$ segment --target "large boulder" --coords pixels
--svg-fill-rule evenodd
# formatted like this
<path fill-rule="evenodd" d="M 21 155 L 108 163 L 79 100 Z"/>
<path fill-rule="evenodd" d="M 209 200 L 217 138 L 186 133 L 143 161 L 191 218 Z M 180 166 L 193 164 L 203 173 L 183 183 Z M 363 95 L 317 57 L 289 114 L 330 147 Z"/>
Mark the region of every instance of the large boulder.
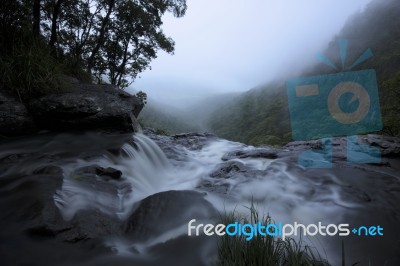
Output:
<path fill-rule="evenodd" d="M 29 101 L 28 108 L 34 118 L 36 123 L 40 128 L 55 131 L 76 130 L 80 131 L 85 130 L 99 130 L 109 132 L 131 132 L 135 130 L 136 118 L 144 106 L 138 98 L 111 85 L 99 85 L 75 83 L 70 85 L 73 87 L 68 91 L 46 95 Z"/>
<path fill-rule="evenodd" d="M 193 219 L 204 221 L 216 221 L 219 215 L 216 209 L 204 198 L 206 194 L 194 191 L 175 191 L 171 190 L 154 194 L 142 200 L 138 206 L 128 219 L 125 225 L 125 235 L 138 242 L 145 241 L 161 235 L 169 231 L 186 226 L 189 221 Z"/>
<path fill-rule="evenodd" d="M 56 192 L 62 188 L 63 180 L 63 174 L 62 169 L 56 166 L 46 166 L 36 170 L 29 174 L 21 176 L 2 176 L 0 180 L 0 190 L 1 194 L 0 207 L 0 249 L 2 253 L 0 260 L 0 265 L 82 265 L 84 260 L 93 259 L 105 254 L 111 254 L 111 249 L 104 244 L 103 237 L 116 236 L 122 233 L 120 220 L 94 209 L 79 210 L 71 220 L 65 220 L 55 203 L 54 196 Z"/>
<path fill-rule="evenodd" d="M 35 127 L 34 123 L 33 118 L 29 113 L 27 109 L 23 103 L 16 98 L 4 92 L 0 91 L 0 135 L 4 135 L 8 136 L 11 135 L 21 135 L 31 133 L 35 131 Z"/>

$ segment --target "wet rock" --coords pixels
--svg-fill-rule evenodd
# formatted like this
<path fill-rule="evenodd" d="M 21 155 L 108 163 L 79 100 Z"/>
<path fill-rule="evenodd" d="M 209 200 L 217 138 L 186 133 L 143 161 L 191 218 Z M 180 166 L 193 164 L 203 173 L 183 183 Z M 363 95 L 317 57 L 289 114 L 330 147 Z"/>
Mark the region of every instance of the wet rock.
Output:
<path fill-rule="evenodd" d="M 381 151 L 382 155 L 387 156 L 396 155 L 400 154 L 400 140 L 399 138 L 380 135 L 368 134 L 370 135 L 365 135 L 357 136 L 355 145 L 360 146 L 367 144 L 373 146 L 377 148 Z M 320 140 L 313 140 L 309 141 L 297 141 L 291 142 L 283 147 L 292 151 L 313 149 L 320 150 L 324 148 L 324 142 Z M 333 147 L 333 151 L 335 152 L 335 147 L 339 147 L 345 150 L 347 145 L 348 137 L 335 137 L 331 139 L 331 143 Z"/>
<path fill-rule="evenodd" d="M 193 266 L 216 265 L 216 260 L 215 251 L 218 250 L 218 242 L 216 236 L 209 236 L 201 235 L 197 237 L 183 235 L 178 237 L 156 245 L 150 248 L 150 253 L 154 255 L 155 261 L 154 265 L 189 265 Z M 175 256 L 171 256 L 171 254 L 175 254 L 178 249 L 179 251 L 179 264 L 177 261 Z"/>
<path fill-rule="evenodd" d="M 321 150 L 323 147 L 323 145 L 321 141 L 319 140 L 311 140 L 309 141 L 294 141 L 290 142 L 283 147 L 286 151 L 290 151 L 291 152 L 308 150 L 313 149 L 317 150 Z"/>
<path fill-rule="evenodd" d="M 328 152 L 327 147 L 331 149 L 334 162 L 335 161 L 347 161 L 350 150 L 357 153 L 352 157 L 359 158 L 364 154 L 368 154 L 379 159 L 381 157 L 398 157 L 400 154 L 400 138 L 379 135 L 369 134 L 370 135 L 357 136 L 349 143 L 347 137 L 335 137 L 330 139 L 303 141 L 297 141 L 291 142 L 284 146 L 282 151 L 279 153 L 279 157 L 284 156 L 292 156 L 307 150 L 311 151 L 312 150 L 325 154 Z M 387 161 L 382 161 L 378 162 L 370 162 L 373 164 L 383 166 L 390 166 Z"/>
<path fill-rule="evenodd" d="M 110 85 L 103 85 L 79 84 L 73 84 L 71 90 L 66 92 L 50 94 L 29 101 L 28 108 L 35 120 L 38 127 L 45 129 L 56 131 L 75 130 L 81 131 L 90 130 L 99 130 L 109 132 L 133 132 L 132 123 L 137 124 L 135 119 L 143 107 L 143 105 L 136 97 L 118 89 Z"/>
<path fill-rule="evenodd" d="M 98 175 L 96 176 L 102 177 L 106 180 L 111 179 L 119 180 L 122 176 L 122 172 L 121 171 L 114 168 L 110 167 L 105 168 L 97 165 L 93 165 L 89 166 L 83 167 L 75 171 L 73 175 L 77 178 L 82 178 L 80 177 L 87 176 L 91 177 L 94 175 Z"/>
<path fill-rule="evenodd" d="M 43 174 L 52 175 L 61 176 L 62 174 L 62 169 L 60 167 L 53 165 L 46 165 L 38 168 L 33 171 L 33 174 Z"/>
<path fill-rule="evenodd" d="M 106 167 L 108 168 L 98 168 L 97 171 L 97 175 L 102 176 L 108 176 L 112 178 L 113 179 L 120 179 L 122 175 L 122 172 L 119 170 L 115 169 L 111 167 Z"/>
<path fill-rule="evenodd" d="M 100 239 L 107 236 L 118 236 L 122 234 L 122 222 L 116 217 L 112 217 L 108 215 L 97 210 L 79 210 L 75 215 L 72 220 L 67 222 L 63 221 L 63 227 L 58 226 L 51 228 L 57 237 L 63 241 L 74 243 L 85 240 L 90 239 Z"/>
<path fill-rule="evenodd" d="M 24 104 L 18 99 L 0 90 L 0 135 L 8 136 L 12 136 L 28 134 L 36 132 L 36 127 L 32 115 L 28 111 Z"/>
<path fill-rule="evenodd" d="M 52 173 L 38 174 L 27 176 L 2 178 L 1 189 L 2 200 L 0 202 L 0 224 L 4 222 L 3 226 L 8 226 L 7 220 L 12 223 L 20 223 L 20 229 L 37 228 L 56 223 L 62 219 L 60 213 L 55 205 L 53 196 L 56 191 L 61 188 L 63 181 L 62 173 L 53 170 Z"/>
<path fill-rule="evenodd" d="M 278 152 L 280 152 L 276 149 L 268 148 L 256 148 L 252 149 L 249 149 L 237 150 L 230 152 L 226 153 L 221 159 L 225 161 L 237 158 L 259 158 L 272 159 L 276 159 L 278 156 Z"/>
<path fill-rule="evenodd" d="M 362 140 L 367 143 L 381 150 L 382 156 L 391 157 L 396 157 L 400 156 L 400 138 L 386 136 L 369 134 L 365 137 L 362 137 Z"/>
<path fill-rule="evenodd" d="M 187 150 L 194 151 L 202 149 L 205 145 L 211 141 L 218 140 L 217 136 L 207 133 L 184 133 L 171 136 L 161 135 L 157 135 L 155 130 L 151 128 L 144 128 L 143 133 L 154 141 L 163 151 L 169 159 L 176 161 L 187 161 Z"/>
<path fill-rule="evenodd" d="M 209 179 L 205 179 L 196 187 L 204 191 L 216 193 L 221 194 L 228 194 L 228 193 L 232 188 L 232 184 L 228 183 L 229 182 L 224 182 L 225 179 L 222 180 L 224 181 L 220 181 L 220 179 L 217 179 L 218 181 L 213 180 Z"/>
<path fill-rule="evenodd" d="M 2 241 L 0 248 L 8 254 L 7 258 L 2 257 L 2 261 L 12 261 L 17 265 L 28 259 L 30 266 L 36 260 L 49 259 L 39 265 L 55 265 L 60 256 L 64 256 L 68 252 L 72 256 L 66 259 L 77 260 L 81 251 L 100 253 L 109 253 L 111 249 L 104 247 L 103 238 L 109 236 L 117 236 L 122 234 L 122 221 L 115 217 L 110 216 L 97 210 L 90 209 L 78 211 L 71 220 L 65 220 L 55 204 L 54 197 L 55 192 L 61 189 L 63 182 L 63 176 L 59 168 L 54 166 L 49 166 L 36 169 L 36 174 L 11 178 L 3 177 L 0 183 L 0 228 L 1 226 L 0 239 L 8 239 L 7 243 Z M 75 246 L 64 246 L 64 243 L 74 243 Z M 54 257 L 46 253 L 53 249 Z M 18 243 L 18 248 L 14 247 L 13 242 Z M 32 255 L 28 250 L 36 250 Z M 24 254 L 24 256 L 17 256 L 17 254 Z"/>
<path fill-rule="evenodd" d="M 197 187 L 202 190 L 209 192 L 215 192 L 221 194 L 226 194 L 236 187 L 244 184 L 244 183 L 253 181 L 259 178 L 263 178 L 267 176 L 267 171 L 257 170 L 253 169 L 249 166 L 237 161 L 228 161 L 217 165 L 214 170 L 210 173 L 208 178 L 203 178 Z"/>
<path fill-rule="evenodd" d="M 210 141 L 218 139 L 215 135 L 207 133 L 184 133 L 178 134 L 171 136 L 161 135 L 157 135 L 155 130 L 151 128 L 144 128 L 143 133 L 149 137 L 158 144 L 161 148 L 165 147 L 178 146 L 182 146 L 190 150 L 198 150 L 202 148 L 206 144 Z"/>
<path fill-rule="evenodd" d="M 178 139 L 182 138 L 186 138 L 207 137 L 215 137 L 215 135 L 214 134 L 206 133 L 188 132 L 190 133 L 182 133 L 173 135 L 173 138 Z"/>
<path fill-rule="evenodd" d="M 71 174 L 72 182 L 78 182 L 81 187 L 102 197 L 106 197 L 110 202 L 107 206 L 102 206 L 112 213 L 114 208 L 119 205 L 120 197 L 127 195 L 132 192 L 132 184 L 121 178 L 122 174 L 121 171 L 110 167 L 106 168 L 101 167 L 97 165 L 91 165 L 89 166 L 83 167 L 76 170 Z"/>
<path fill-rule="evenodd" d="M 178 145 L 182 145 L 190 150 L 199 150 L 207 143 L 212 139 L 216 139 L 216 136 L 212 134 L 206 133 L 184 133 L 180 134 L 177 134 L 172 136 L 172 141 Z"/>
<path fill-rule="evenodd" d="M 232 162 L 221 163 L 223 164 L 218 165 L 217 169 L 210 174 L 210 177 L 217 178 L 222 178 L 226 179 L 232 177 L 232 175 L 233 175 L 238 172 L 244 172 L 247 170 L 249 170 L 249 168 L 247 167 L 242 163 L 234 161 L 230 161 Z"/>
<path fill-rule="evenodd" d="M 194 191 L 167 191 L 152 195 L 142 200 L 139 204 L 137 208 L 127 220 L 124 231 L 129 237 L 135 241 L 144 241 L 154 237 L 159 236 L 173 229 L 186 225 L 190 220 L 194 219 L 203 221 L 206 220 L 213 220 L 218 217 L 218 213 L 214 207 L 206 200 L 204 199 L 205 193 L 202 193 Z"/>

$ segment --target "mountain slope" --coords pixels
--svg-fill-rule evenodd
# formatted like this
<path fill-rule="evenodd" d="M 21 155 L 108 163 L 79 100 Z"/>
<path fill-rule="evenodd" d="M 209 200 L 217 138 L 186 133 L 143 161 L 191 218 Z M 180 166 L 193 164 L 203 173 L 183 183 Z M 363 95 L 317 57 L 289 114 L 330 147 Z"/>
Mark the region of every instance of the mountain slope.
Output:
<path fill-rule="evenodd" d="M 202 131 L 209 131 L 207 120 L 210 115 L 217 110 L 234 99 L 239 93 L 223 93 L 221 94 L 216 94 L 203 98 L 189 108 L 184 109 L 180 109 L 150 99 L 148 103 L 140 114 L 139 121 L 142 126 L 155 128 L 168 134 L 176 134 L 185 132 Z"/>
<path fill-rule="evenodd" d="M 331 42 L 325 53 L 337 66 L 341 66 L 338 43 L 339 39 L 346 38 L 349 44 L 345 66 L 349 67 L 366 49 L 371 48 L 374 54 L 373 58 L 351 70 L 376 69 L 378 80 L 381 108 L 384 124 L 383 133 L 394 135 L 400 135 L 400 106 L 399 102 L 400 84 L 400 0 L 375 0 L 370 3 L 363 12 L 357 13 L 350 18 L 342 30 Z M 211 132 L 228 139 L 255 145 L 266 144 L 279 145 L 291 140 L 290 119 L 288 112 L 286 90 L 283 80 L 276 83 L 253 89 L 243 94 L 233 102 L 224 106 L 215 112 L 208 121 Z M 339 68 L 335 71 L 323 64 L 319 64 L 305 71 L 302 76 L 318 75 L 343 71 Z M 351 69 L 345 68 L 344 72 Z"/>
<path fill-rule="evenodd" d="M 228 139 L 255 145 L 266 143 L 277 145 L 284 143 L 290 139 L 290 135 L 289 116 L 287 108 L 287 100 L 282 86 L 274 87 L 277 84 L 271 84 L 266 86 L 258 87 L 243 94 L 213 113 L 208 120 L 208 125 L 211 131 L 217 135 Z"/>
<path fill-rule="evenodd" d="M 200 130 L 195 123 L 192 123 L 186 119 L 183 111 L 174 107 L 156 102 L 149 98 L 148 104 L 145 105 L 138 118 L 139 122 L 142 127 L 149 127 L 153 128 L 157 130 L 159 134 L 176 134 L 186 132 L 198 131 Z"/>

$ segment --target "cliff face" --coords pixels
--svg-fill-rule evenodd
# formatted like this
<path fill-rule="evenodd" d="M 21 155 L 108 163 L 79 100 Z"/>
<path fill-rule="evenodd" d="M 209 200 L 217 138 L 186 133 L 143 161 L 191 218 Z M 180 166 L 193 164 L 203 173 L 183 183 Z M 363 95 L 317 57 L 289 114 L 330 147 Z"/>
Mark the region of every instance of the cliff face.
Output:
<path fill-rule="evenodd" d="M 0 135 L 8 136 L 23 135 L 37 132 L 41 130 L 60 131 L 87 131 L 89 130 L 111 132 L 131 132 L 135 131 L 137 125 L 136 118 L 143 107 L 143 103 L 136 97 L 126 92 L 120 90 L 110 85 L 102 85 L 84 84 L 76 82 L 70 85 L 69 91 L 54 93 L 28 100 L 23 103 L 16 97 L 0 90 Z"/>

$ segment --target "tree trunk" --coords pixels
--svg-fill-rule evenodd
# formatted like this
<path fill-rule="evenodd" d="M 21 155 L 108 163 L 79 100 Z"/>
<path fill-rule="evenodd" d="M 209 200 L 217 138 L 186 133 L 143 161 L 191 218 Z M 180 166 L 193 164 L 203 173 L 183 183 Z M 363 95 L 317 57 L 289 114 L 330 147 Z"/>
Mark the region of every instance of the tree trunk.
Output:
<path fill-rule="evenodd" d="M 119 75 L 118 80 L 116 86 L 120 87 L 121 85 L 122 79 L 125 74 L 125 69 L 128 58 L 128 51 L 130 40 L 130 38 L 129 37 L 125 44 L 124 52 L 124 56 L 122 61 L 118 69 L 119 69 Z"/>
<path fill-rule="evenodd" d="M 102 22 L 101 27 L 99 31 L 99 34 L 96 45 L 93 49 L 87 63 L 87 71 L 90 76 L 94 65 L 94 61 L 95 57 L 104 43 L 105 42 L 104 38 L 106 33 L 106 28 L 109 22 L 109 19 L 115 4 L 115 0 L 110 0 L 109 3 L 109 7 L 107 11 L 107 13 Z"/>
<path fill-rule="evenodd" d="M 58 18 L 60 13 L 61 7 L 62 2 L 63 4 L 63 0 L 57 0 L 56 3 L 53 2 L 52 22 L 51 27 L 51 35 L 49 43 L 49 46 L 53 49 L 55 49 L 55 44 L 57 41 L 57 26 Z"/>
<path fill-rule="evenodd" d="M 33 3 L 33 35 L 36 39 L 40 34 L 40 10 L 41 0 L 34 0 Z"/>

